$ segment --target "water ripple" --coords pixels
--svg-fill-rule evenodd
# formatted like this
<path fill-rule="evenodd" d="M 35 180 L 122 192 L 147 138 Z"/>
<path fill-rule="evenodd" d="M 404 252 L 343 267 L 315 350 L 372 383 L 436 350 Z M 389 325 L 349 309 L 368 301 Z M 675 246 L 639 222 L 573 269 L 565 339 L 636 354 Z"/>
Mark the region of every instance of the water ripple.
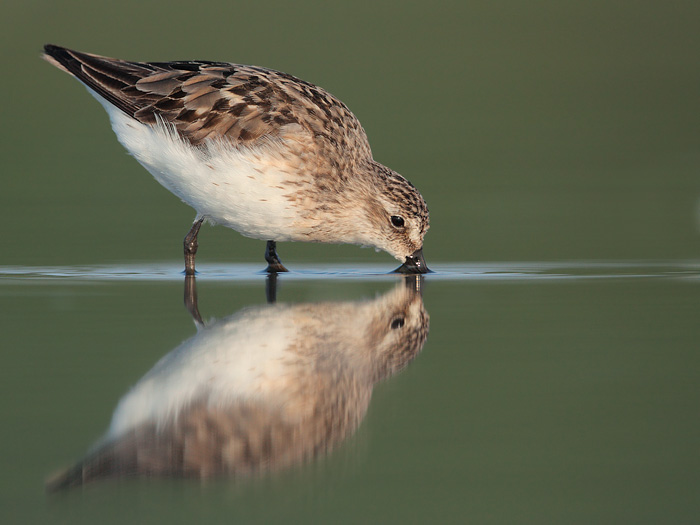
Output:
<path fill-rule="evenodd" d="M 425 277 L 430 280 L 517 280 L 655 278 L 700 279 L 700 260 L 675 260 L 671 261 L 539 261 L 517 262 L 465 262 L 431 263 L 432 273 Z M 182 265 L 180 261 L 122 265 L 47 266 L 0 266 L 0 283 L 34 280 L 75 281 L 179 281 L 183 278 Z M 279 277 L 285 280 L 394 280 L 398 275 L 391 273 L 388 265 L 361 264 L 302 264 L 290 264 L 293 270 Z M 211 264 L 198 264 L 198 278 L 206 280 L 230 280 L 257 281 L 266 278 L 259 264 Z"/>

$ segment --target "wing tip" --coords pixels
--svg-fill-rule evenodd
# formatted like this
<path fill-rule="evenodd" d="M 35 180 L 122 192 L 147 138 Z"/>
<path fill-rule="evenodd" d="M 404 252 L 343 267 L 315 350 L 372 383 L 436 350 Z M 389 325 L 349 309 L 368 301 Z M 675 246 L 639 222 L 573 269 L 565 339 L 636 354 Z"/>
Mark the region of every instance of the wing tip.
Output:
<path fill-rule="evenodd" d="M 54 493 L 76 486 L 82 485 L 84 481 L 83 477 L 82 466 L 64 468 L 50 475 L 45 481 L 45 489 L 47 493 Z"/>
<path fill-rule="evenodd" d="M 72 60 L 74 60 L 68 49 L 52 44 L 45 44 L 43 50 L 41 57 L 49 63 L 62 70 L 72 75 L 74 75 L 66 65 Z"/>

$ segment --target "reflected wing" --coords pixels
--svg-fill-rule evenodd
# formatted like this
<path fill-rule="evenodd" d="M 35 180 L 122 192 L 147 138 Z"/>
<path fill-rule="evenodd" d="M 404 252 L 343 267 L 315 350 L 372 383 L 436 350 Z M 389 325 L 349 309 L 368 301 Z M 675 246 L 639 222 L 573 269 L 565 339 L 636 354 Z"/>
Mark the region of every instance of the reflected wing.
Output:
<path fill-rule="evenodd" d="M 195 146 L 210 138 L 225 138 L 236 144 L 250 144 L 264 136 L 280 136 L 285 125 L 296 124 L 324 149 L 329 147 L 344 150 L 354 147 L 362 155 L 371 156 L 365 133 L 355 117 L 343 103 L 322 89 L 289 75 L 264 68 L 209 61 L 193 61 L 140 63 L 125 61 L 73 51 L 48 44 L 45 48 L 45 58 L 74 76 L 126 114 L 144 123 L 154 124 L 159 116 L 174 126 L 182 137 Z"/>
<path fill-rule="evenodd" d="M 297 419 L 280 407 L 248 403 L 239 403 L 220 409 L 211 409 L 205 402 L 196 404 L 178 415 L 176 419 L 165 424 L 154 422 L 145 423 L 98 447 L 77 464 L 52 476 L 46 483 L 47 490 L 51 492 L 82 485 L 94 481 L 117 478 L 159 476 L 206 478 L 219 475 L 245 476 L 258 472 L 278 470 L 305 461 L 329 450 L 357 427 L 368 406 L 370 391 L 363 391 L 359 397 L 355 396 L 350 401 L 343 395 L 320 396 L 307 418 Z"/>

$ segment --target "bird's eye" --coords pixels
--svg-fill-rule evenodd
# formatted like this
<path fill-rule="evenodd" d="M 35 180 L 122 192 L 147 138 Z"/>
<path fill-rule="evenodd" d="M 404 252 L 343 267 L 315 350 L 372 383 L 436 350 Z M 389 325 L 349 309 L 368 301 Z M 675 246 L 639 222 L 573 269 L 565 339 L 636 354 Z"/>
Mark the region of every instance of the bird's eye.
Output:
<path fill-rule="evenodd" d="M 404 326 L 405 322 L 405 321 L 403 317 L 396 317 L 391 323 L 391 329 L 393 330 L 398 329 Z"/>
<path fill-rule="evenodd" d="M 392 225 L 398 228 L 403 227 L 404 225 L 404 220 L 402 217 L 398 216 L 391 216 L 391 221 Z"/>

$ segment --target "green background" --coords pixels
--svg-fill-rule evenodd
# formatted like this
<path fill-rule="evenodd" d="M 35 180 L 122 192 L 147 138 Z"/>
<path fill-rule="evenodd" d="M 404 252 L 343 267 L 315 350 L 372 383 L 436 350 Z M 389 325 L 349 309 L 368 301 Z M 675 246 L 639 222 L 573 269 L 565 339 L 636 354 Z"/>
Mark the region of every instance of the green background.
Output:
<path fill-rule="evenodd" d="M 95 2 L 5 1 L 2 8 L 2 127 L 3 189 L 0 200 L 3 217 L 3 264 L 72 264 L 173 259 L 180 256 L 182 240 L 195 213 L 162 188 L 117 144 L 103 110 L 73 78 L 38 59 L 43 44 L 49 42 L 90 52 L 134 60 L 208 59 L 261 65 L 285 71 L 324 87 L 347 103 L 365 125 L 376 159 L 405 175 L 422 191 L 431 210 L 431 228 L 424 247 L 428 261 L 700 257 L 700 96 L 698 3 L 645 1 L 540 2 L 196 2 L 171 1 Z M 212 261 L 262 261 L 263 244 L 222 228 L 205 228 L 200 241 L 202 259 Z M 284 261 L 386 261 L 388 256 L 352 247 L 280 245 Z"/>
<path fill-rule="evenodd" d="M 697 1 L 307 2 L 57 1 L 33 0 L 0 4 L 0 55 L 5 73 L 0 81 L 0 154 L 2 158 L 0 292 L 3 365 L 0 369 L 0 522 L 5 523 L 379 522 L 532 523 L 693 523 L 700 514 L 699 329 L 700 189 L 700 5 Z M 168 480 L 102 484 L 50 498 L 43 491 L 44 476 L 79 457 L 104 430 L 118 398 L 163 355 L 195 332 L 182 304 L 181 243 L 195 213 L 157 184 L 117 143 L 101 106 L 72 78 L 39 59 L 44 42 L 131 60 L 211 59 L 261 65 L 285 71 L 322 86 L 347 103 L 365 126 L 376 159 L 405 175 L 421 190 L 431 210 L 431 229 L 424 244 L 427 262 L 445 273 L 426 277 L 425 299 L 432 329 L 422 354 L 406 371 L 376 387 L 369 411 L 358 431 L 327 458 L 248 483 Z M 319 273 L 336 262 L 354 268 L 392 269 L 396 263 L 385 254 L 353 247 L 282 243 L 278 251 L 290 269 L 314 266 L 318 278 L 283 277 L 279 300 L 297 303 L 370 297 L 390 289 L 392 278 L 327 279 Z M 263 263 L 264 244 L 219 226 L 200 233 L 200 296 L 204 318 L 225 316 L 264 300 L 263 278 L 228 265 L 214 277 L 211 264 Z M 151 264 L 166 264 L 165 280 L 123 277 Z M 122 278 L 75 278 L 96 265 L 110 265 Z M 34 266 L 61 266 L 75 277 L 57 278 L 30 274 Z M 589 260 L 628 261 L 620 266 L 589 266 Z M 547 261 L 573 261 L 568 269 L 546 267 Z"/>

